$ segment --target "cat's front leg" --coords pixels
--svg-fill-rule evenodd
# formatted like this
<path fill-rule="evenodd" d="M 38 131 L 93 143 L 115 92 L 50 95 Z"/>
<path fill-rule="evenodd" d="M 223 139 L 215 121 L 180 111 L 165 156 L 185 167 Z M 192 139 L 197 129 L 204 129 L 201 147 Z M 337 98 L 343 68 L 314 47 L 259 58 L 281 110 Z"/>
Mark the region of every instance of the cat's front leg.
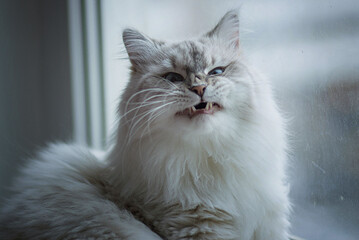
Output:
<path fill-rule="evenodd" d="M 207 207 L 202 205 L 199 205 L 193 208 L 184 210 L 180 208 L 176 209 L 172 209 L 163 216 L 160 220 L 156 220 L 153 222 L 155 230 L 158 233 L 166 239 L 171 240 L 185 239 L 198 240 L 202 239 L 209 240 L 231 240 L 238 239 L 239 234 L 238 231 L 238 224 L 236 224 L 235 218 L 230 214 L 220 209 Z"/>

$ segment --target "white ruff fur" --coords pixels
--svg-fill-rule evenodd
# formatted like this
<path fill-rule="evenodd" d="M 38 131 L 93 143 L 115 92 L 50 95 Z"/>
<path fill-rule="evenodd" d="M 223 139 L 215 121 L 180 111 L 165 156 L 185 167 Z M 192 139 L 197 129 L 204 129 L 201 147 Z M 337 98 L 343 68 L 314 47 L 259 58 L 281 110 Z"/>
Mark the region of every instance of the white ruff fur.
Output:
<path fill-rule="evenodd" d="M 116 142 L 105 162 L 98 161 L 88 150 L 64 144 L 53 145 L 38 155 L 36 160 L 29 164 L 15 184 L 13 197 L 6 202 L 0 218 L 0 237 L 27 239 L 90 239 L 191 239 L 288 240 L 288 217 L 290 206 L 285 176 L 286 150 L 286 136 L 284 123 L 273 99 L 269 83 L 246 64 L 238 48 L 238 17 L 235 11 L 228 12 L 212 31 L 198 39 L 179 43 L 158 42 L 148 38 L 134 30 L 124 30 L 124 42 L 132 64 L 131 79 L 122 97 L 119 110 L 121 117 Z M 196 105 L 202 101 L 217 103 L 222 108 L 212 114 L 203 114 L 192 117 L 182 114 L 183 110 Z M 183 76 L 183 81 L 169 81 L 161 76 L 168 72 L 175 72 Z M 198 83 L 205 84 L 206 88 L 202 97 L 189 89 Z M 209 77 L 209 71 L 217 67 L 226 67 L 222 74 Z"/>

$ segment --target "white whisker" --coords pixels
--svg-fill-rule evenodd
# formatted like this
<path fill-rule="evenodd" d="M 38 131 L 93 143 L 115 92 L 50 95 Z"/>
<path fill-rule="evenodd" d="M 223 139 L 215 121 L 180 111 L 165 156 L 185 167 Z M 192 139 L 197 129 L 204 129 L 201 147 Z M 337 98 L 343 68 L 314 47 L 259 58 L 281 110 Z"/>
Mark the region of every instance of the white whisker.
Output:
<path fill-rule="evenodd" d="M 134 94 L 127 100 L 126 105 L 124 110 L 125 110 L 126 113 L 128 105 L 132 100 L 132 99 L 140 94 L 147 92 L 154 92 L 158 91 L 159 92 L 163 92 L 168 93 L 168 90 L 160 88 L 148 88 L 150 89 L 145 89 L 135 93 L 136 94 Z"/>
<path fill-rule="evenodd" d="M 172 94 L 168 94 L 164 95 L 164 94 L 162 95 L 157 95 L 153 96 L 150 98 L 149 98 L 142 102 L 136 102 L 130 103 L 136 105 L 140 104 L 140 106 L 138 106 L 124 113 L 120 118 L 121 119 L 130 113 L 136 110 L 146 106 L 152 105 L 154 104 L 163 102 L 165 100 L 149 101 L 151 102 L 147 102 L 153 98 L 158 97 L 164 97 L 162 96 L 166 97 L 170 95 L 174 95 Z"/>
<path fill-rule="evenodd" d="M 135 121 L 136 114 L 135 116 L 132 120 L 130 126 L 130 128 L 127 135 L 128 142 L 131 142 L 133 138 L 136 134 L 137 133 L 139 128 L 142 127 L 142 123 L 136 131 L 135 132 L 135 127 L 146 117 L 151 114 L 152 114 L 161 109 L 169 105 L 174 103 L 176 101 L 172 101 L 157 107 L 153 109 L 148 110 L 148 111 L 141 114 L 140 115 L 141 117 L 133 124 L 134 119 Z"/>

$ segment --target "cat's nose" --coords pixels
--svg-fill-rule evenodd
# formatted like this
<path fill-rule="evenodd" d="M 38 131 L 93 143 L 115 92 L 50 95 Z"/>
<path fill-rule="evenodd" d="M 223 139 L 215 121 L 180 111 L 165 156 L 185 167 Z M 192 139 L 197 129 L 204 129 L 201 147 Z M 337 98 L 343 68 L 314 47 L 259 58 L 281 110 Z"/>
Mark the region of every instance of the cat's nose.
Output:
<path fill-rule="evenodd" d="M 199 86 L 195 86 L 189 89 L 194 92 L 201 97 L 204 95 L 204 92 L 206 88 L 206 85 L 197 85 Z"/>

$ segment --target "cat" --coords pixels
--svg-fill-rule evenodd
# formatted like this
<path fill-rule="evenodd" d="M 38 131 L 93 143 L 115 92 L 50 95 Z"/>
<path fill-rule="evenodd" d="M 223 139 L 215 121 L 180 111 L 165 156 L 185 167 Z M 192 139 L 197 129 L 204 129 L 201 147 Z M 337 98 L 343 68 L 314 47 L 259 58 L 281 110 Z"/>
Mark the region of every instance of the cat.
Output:
<path fill-rule="evenodd" d="M 115 143 L 104 161 L 100 161 L 86 148 L 62 143 L 52 144 L 42 151 L 25 167 L 12 188 L 15 193 L 3 206 L 0 218 L 0 239 L 118 239 L 129 240 L 138 239 L 153 240 L 157 239 L 288 240 L 290 204 L 288 193 L 289 188 L 286 178 L 286 154 L 287 144 L 285 123 L 274 101 L 269 83 L 246 62 L 240 49 L 239 28 L 239 18 L 236 10 L 227 12 L 211 31 L 195 39 L 177 42 L 169 42 L 154 40 L 133 29 L 124 29 L 123 40 L 131 63 L 130 80 L 122 96 L 119 107 L 120 119 Z"/>

